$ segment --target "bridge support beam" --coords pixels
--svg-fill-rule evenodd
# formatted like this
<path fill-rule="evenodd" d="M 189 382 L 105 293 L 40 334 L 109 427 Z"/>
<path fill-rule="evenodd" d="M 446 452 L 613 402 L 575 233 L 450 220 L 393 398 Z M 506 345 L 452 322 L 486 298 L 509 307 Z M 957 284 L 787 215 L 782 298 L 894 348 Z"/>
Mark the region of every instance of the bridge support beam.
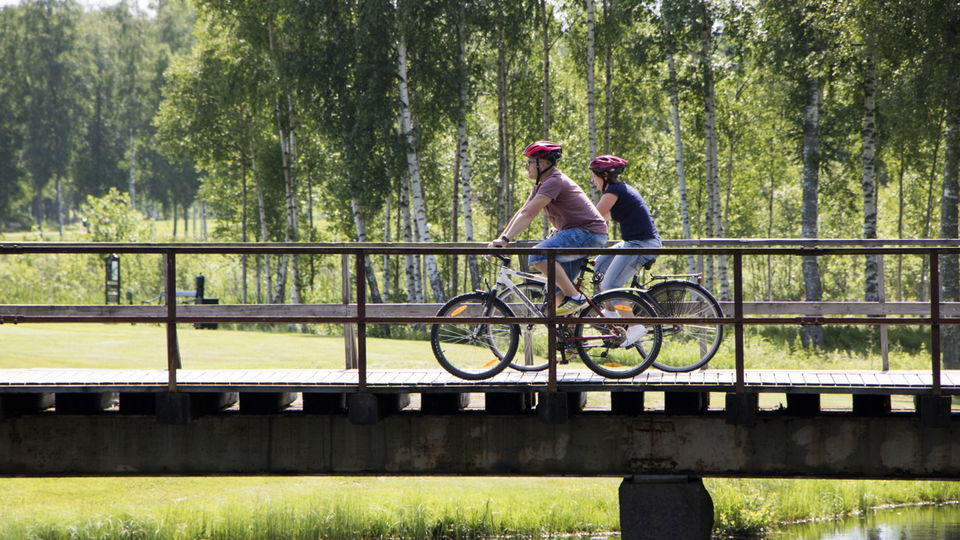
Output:
<path fill-rule="evenodd" d="M 683 476 L 632 476 L 624 479 L 619 489 L 621 539 L 626 540 L 674 540 L 678 539 L 709 540 L 713 524 L 713 501 L 700 478 Z"/>

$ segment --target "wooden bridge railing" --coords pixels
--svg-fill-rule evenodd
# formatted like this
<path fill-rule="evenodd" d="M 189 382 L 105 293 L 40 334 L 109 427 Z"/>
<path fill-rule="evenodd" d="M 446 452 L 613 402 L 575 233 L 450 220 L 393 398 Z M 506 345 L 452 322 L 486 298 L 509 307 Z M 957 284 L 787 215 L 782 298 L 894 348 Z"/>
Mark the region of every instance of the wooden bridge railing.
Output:
<path fill-rule="evenodd" d="M 166 324 L 168 391 L 177 391 L 177 369 L 181 368 L 176 324 L 181 323 L 324 323 L 356 325 L 356 348 L 347 350 L 348 364 L 358 368 L 358 392 L 367 390 L 366 331 L 367 324 L 428 324 L 445 321 L 435 316 L 437 304 L 368 304 L 366 289 L 366 258 L 375 255 L 481 255 L 496 253 L 516 255 L 545 254 L 551 263 L 557 255 L 574 253 L 590 255 L 605 253 L 604 249 L 536 249 L 525 247 L 490 249 L 473 244 L 269 243 L 138 244 L 132 243 L 0 243 L 0 265 L 4 256 L 42 253 L 79 254 L 160 254 L 165 260 L 165 306 L 38 305 L 0 304 L 0 323 L 99 322 L 148 322 Z M 883 240 L 782 240 L 729 240 L 667 241 L 662 249 L 625 249 L 620 252 L 666 255 L 727 256 L 732 257 L 733 301 L 723 303 L 725 318 L 641 318 L 623 319 L 636 322 L 719 323 L 734 326 L 736 393 L 744 393 L 744 326 L 749 325 L 918 325 L 931 327 L 931 394 L 941 395 L 940 326 L 960 323 L 960 302 L 940 302 L 940 256 L 960 254 L 960 241 L 930 240 L 899 241 Z M 824 256 L 913 255 L 927 258 L 930 271 L 930 302 L 746 302 L 743 296 L 743 257 L 768 256 Z M 339 304 L 306 305 L 177 305 L 176 300 L 176 262 L 178 254 L 238 255 L 255 254 L 342 255 L 344 264 L 344 302 Z M 548 325 L 549 390 L 557 391 L 555 324 L 561 321 L 550 304 L 547 317 L 499 319 L 505 322 L 555 323 Z M 354 264 L 352 287 L 348 286 L 347 262 L 352 256 Z M 548 263 L 548 288 L 555 284 L 554 266 Z M 349 302 L 350 289 L 356 294 L 356 301 Z"/>

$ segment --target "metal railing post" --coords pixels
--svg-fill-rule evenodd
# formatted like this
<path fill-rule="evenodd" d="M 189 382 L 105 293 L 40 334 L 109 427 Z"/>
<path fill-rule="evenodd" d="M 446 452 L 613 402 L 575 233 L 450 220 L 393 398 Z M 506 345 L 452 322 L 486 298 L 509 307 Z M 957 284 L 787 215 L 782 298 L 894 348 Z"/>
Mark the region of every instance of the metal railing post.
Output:
<path fill-rule="evenodd" d="M 357 356 L 355 326 L 351 323 L 346 323 L 343 328 L 344 334 L 345 360 L 345 369 L 357 369 Z M 341 253 L 342 283 L 342 294 L 345 313 L 348 311 L 351 299 L 351 290 L 349 266 L 349 255 L 346 253 Z"/>
<path fill-rule="evenodd" d="M 931 366 L 932 378 L 931 382 L 933 395 L 941 395 L 941 390 L 940 374 L 941 350 L 940 323 L 940 287 L 939 264 L 939 250 L 935 248 L 930 250 L 930 307 L 931 329 Z"/>
<path fill-rule="evenodd" d="M 366 324 L 365 326 L 366 282 L 365 253 L 359 250 L 356 254 L 356 270 L 357 308 L 356 316 L 357 322 L 357 357 L 358 379 L 358 391 L 362 392 L 366 391 L 367 379 L 366 348 Z"/>
<path fill-rule="evenodd" d="M 167 327 L 166 331 L 167 353 L 168 385 L 168 391 L 173 392 L 177 391 L 177 370 L 181 367 L 176 324 L 176 269 L 175 252 L 171 250 L 164 253 L 165 263 L 165 290 L 167 313 Z"/>
<path fill-rule="evenodd" d="M 889 338 L 888 325 L 879 324 L 882 371 L 889 371 Z M 884 258 L 883 254 L 876 256 L 878 283 L 878 302 L 882 305 L 886 303 L 884 268 Z"/>
<path fill-rule="evenodd" d="M 547 290 L 545 296 L 548 317 L 550 321 L 548 325 L 548 390 L 551 392 L 557 392 L 558 388 L 557 381 L 557 361 L 556 357 L 557 333 L 556 323 L 557 323 L 555 295 L 556 283 L 555 255 L 552 253 L 547 253 Z"/>
<path fill-rule="evenodd" d="M 736 393 L 745 393 L 744 328 L 743 320 L 744 314 L 743 310 L 742 257 L 742 253 L 738 250 L 733 254 L 734 272 L 734 307 L 735 341 L 735 349 Z"/>

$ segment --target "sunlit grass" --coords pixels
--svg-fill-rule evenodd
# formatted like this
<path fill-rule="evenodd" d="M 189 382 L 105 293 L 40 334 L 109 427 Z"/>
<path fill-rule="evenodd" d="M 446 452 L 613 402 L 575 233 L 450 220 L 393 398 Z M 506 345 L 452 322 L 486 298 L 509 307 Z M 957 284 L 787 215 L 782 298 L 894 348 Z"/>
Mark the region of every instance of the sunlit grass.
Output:
<path fill-rule="evenodd" d="M 9 479 L 0 495 L 0 506 L 6 509 L 0 524 L 0 534 L 5 538 L 23 538 L 40 532 L 42 538 L 68 538 L 72 532 L 84 532 L 80 537 L 119 538 L 132 529 L 145 532 L 148 538 L 354 538 L 361 537 L 446 538 L 503 535 L 535 535 L 615 530 L 618 526 L 617 479 L 473 478 L 302 477 L 210 478 Z"/>

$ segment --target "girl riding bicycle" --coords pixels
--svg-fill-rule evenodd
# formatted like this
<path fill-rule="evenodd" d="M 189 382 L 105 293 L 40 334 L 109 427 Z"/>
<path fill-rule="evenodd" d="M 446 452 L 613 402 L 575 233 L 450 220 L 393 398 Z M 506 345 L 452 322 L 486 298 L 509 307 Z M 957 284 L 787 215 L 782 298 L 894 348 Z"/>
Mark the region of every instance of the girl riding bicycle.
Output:
<path fill-rule="evenodd" d="M 591 182 L 603 194 L 595 207 L 606 220 L 612 219 L 620 224 L 622 240 L 610 248 L 660 248 L 662 244 L 653 219 L 645 202 L 639 193 L 633 188 L 619 179 L 628 162 L 624 159 L 613 155 L 602 155 L 593 159 L 589 166 L 592 173 Z M 595 273 L 599 283 L 599 290 L 604 291 L 621 287 L 644 266 L 651 263 L 656 259 L 656 255 L 601 255 L 596 260 Z"/>
<path fill-rule="evenodd" d="M 602 195 L 596 206 L 601 215 L 608 220 L 612 219 L 620 224 L 623 239 L 610 249 L 625 248 L 661 247 L 661 241 L 652 217 L 644 200 L 634 188 L 620 181 L 619 176 L 628 164 L 625 159 L 612 155 L 602 155 L 593 159 L 589 166 L 592 173 L 591 181 Z M 621 287 L 645 265 L 652 263 L 657 258 L 652 255 L 602 255 L 597 258 L 595 264 L 595 280 L 601 292 Z M 629 345 L 640 339 L 648 330 L 642 325 L 634 325 L 629 328 L 625 345 Z M 603 313 L 607 316 L 617 317 L 617 311 L 608 307 Z"/>

